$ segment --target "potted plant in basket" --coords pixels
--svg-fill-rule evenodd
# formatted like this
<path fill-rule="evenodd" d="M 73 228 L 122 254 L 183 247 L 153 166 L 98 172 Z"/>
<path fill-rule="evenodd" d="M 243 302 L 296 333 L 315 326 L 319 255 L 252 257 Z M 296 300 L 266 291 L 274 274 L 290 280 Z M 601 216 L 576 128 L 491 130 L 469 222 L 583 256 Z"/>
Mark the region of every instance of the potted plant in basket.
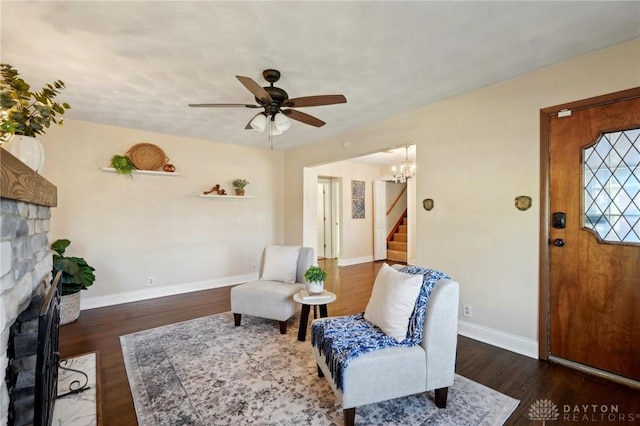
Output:
<path fill-rule="evenodd" d="M 311 294 L 319 294 L 323 292 L 324 288 L 324 281 L 327 277 L 327 273 L 323 269 L 316 265 L 317 266 L 310 266 L 305 272 L 304 276 L 307 283 L 307 291 Z"/>
<path fill-rule="evenodd" d="M 85 259 L 77 257 L 65 257 L 64 254 L 67 248 L 71 243 L 69 239 L 57 239 L 50 247 L 54 251 L 53 258 L 53 266 L 52 273 L 54 279 L 59 270 L 63 272 L 59 283 L 61 295 L 61 325 L 69 323 L 76 320 L 79 316 L 80 312 L 80 291 L 85 290 L 95 282 L 94 268 L 87 264 Z"/>
<path fill-rule="evenodd" d="M 232 186 L 234 187 L 236 195 L 242 196 L 245 192 L 244 188 L 250 183 L 248 180 L 244 179 L 238 179 L 240 178 L 236 179 L 232 182 Z"/>
<path fill-rule="evenodd" d="M 60 103 L 54 100 L 61 90 L 65 88 L 64 81 L 58 80 L 47 84 L 38 92 L 31 91 L 30 85 L 20 78 L 18 71 L 8 64 L 0 64 L 0 86 L 2 90 L 0 94 L 0 140 L 9 151 L 34 170 L 38 171 L 42 169 L 44 158 L 44 153 L 42 145 L 36 136 L 45 133 L 45 129 L 51 126 L 51 122 L 62 126 L 63 120 L 56 117 L 63 114 L 71 107 L 66 103 Z"/>

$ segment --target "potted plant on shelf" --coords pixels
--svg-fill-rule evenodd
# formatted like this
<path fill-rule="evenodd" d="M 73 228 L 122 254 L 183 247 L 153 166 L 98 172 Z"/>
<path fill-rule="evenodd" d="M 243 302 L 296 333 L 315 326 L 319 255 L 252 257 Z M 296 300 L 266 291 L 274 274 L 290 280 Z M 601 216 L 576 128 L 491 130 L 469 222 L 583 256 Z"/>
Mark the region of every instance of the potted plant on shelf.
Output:
<path fill-rule="evenodd" d="M 66 103 L 60 103 L 54 100 L 61 90 L 65 88 L 64 81 L 58 80 L 47 84 L 38 92 L 32 92 L 29 84 L 19 77 L 19 72 L 8 64 L 0 64 L 0 85 L 2 90 L 0 96 L 0 140 L 5 148 L 34 170 L 38 171 L 42 170 L 44 159 L 44 151 L 40 142 L 35 136 L 43 134 L 52 123 L 62 126 L 63 120 L 56 117 L 62 115 L 71 107 Z"/>
<path fill-rule="evenodd" d="M 61 317 L 60 324 L 63 325 L 74 321 L 79 317 L 80 311 L 80 291 L 85 290 L 95 282 L 94 268 L 87 264 L 85 259 L 77 257 L 65 257 L 64 254 L 67 248 L 71 243 L 69 239 L 57 239 L 50 247 L 54 251 L 53 258 L 53 263 L 52 276 L 54 279 L 59 270 L 63 272 L 59 283 L 61 295 Z"/>
<path fill-rule="evenodd" d="M 245 186 L 246 186 L 250 183 L 248 180 L 244 179 L 236 179 L 232 182 L 232 186 L 234 187 L 236 195 L 242 196 L 245 192 Z"/>
<path fill-rule="evenodd" d="M 327 273 L 323 269 L 316 265 L 314 266 L 310 266 L 305 272 L 304 277 L 307 282 L 306 286 L 307 290 L 310 294 L 319 294 L 323 292 L 324 288 L 324 281 L 327 277 Z"/>
<path fill-rule="evenodd" d="M 110 165 L 115 171 L 118 174 L 124 175 L 133 178 L 133 172 L 136 168 L 132 161 L 128 156 L 124 155 L 114 155 L 110 161 Z"/>

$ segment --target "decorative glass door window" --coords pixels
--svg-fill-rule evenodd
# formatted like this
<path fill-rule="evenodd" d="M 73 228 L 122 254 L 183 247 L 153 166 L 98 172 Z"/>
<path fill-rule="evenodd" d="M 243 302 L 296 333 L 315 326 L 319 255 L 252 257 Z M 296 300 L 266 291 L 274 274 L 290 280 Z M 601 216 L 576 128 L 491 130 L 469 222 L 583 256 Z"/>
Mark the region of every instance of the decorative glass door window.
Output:
<path fill-rule="evenodd" d="M 604 241 L 608 242 L 640 244 L 640 128 L 603 134 L 592 146 L 583 149 L 583 167 L 584 185 L 583 208 L 583 228 L 592 230 Z"/>

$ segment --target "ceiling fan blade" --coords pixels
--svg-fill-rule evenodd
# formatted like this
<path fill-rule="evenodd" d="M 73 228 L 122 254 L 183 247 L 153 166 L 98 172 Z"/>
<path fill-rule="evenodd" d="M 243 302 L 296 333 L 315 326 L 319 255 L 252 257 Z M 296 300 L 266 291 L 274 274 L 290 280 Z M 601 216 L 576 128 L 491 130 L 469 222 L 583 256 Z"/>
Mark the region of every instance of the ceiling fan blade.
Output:
<path fill-rule="evenodd" d="M 246 104 L 240 104 L 218 103 L 204 103 L 202 104 L 187 104 L 191 107 L 236 107 L 257 108 L 262 108 L 262 107 L 258 105 Z"/>
<path fill-rule="evenodd" d="M 347 101 L 344 95 L 319 95 L 317 96 L 312 96 L 289 99 L 282 103 L 282 106 L 289 107 L 302 107 L 319 106 L 346 103 Z"/>
<path fill-rule="evenodd" d="M 317 118 L 307 114 L 294 110 L 289 109 L 281 111 L 287 116 L 292 119 L 299 121 L 303 123 L 317 127 L 321 127 L 327 123 Z"/>
<path fill-rule="evenodd" d="M 272 98 L 267 91 L 251 78 L 247 77 L 240 76 L 236 76 L 237 79 L 258 99 L 262 102 L 266 104 L 273 102 Z"/>

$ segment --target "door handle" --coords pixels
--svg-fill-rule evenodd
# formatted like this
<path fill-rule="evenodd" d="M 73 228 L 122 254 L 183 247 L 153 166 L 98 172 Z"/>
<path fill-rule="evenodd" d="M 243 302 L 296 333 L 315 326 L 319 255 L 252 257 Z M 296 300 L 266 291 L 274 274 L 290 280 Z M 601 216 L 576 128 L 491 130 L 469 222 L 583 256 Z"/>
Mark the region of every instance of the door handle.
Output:
<path fill-rule="evenodd" d="M 553 241 L 553 245 L 557 247 L 561 247 L 565 245 L 565 241 L 562 239 L 554 239 Z"/>

